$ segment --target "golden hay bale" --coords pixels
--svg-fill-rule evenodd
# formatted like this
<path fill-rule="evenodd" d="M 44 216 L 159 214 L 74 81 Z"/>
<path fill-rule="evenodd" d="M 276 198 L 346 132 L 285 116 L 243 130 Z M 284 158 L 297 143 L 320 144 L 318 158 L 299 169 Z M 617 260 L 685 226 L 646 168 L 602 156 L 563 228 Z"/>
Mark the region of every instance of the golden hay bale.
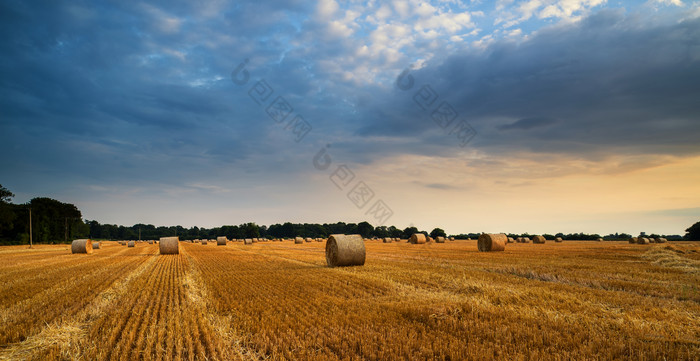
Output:
<path fill-rule="evenodd" d="M 305 242 L 312 242 L 312 239 L 308 237 L 306 239 L 305 237 Z"/>
<path fill-rule="evenodd" d="M 224 246 L 226 245 L 228 241 L 227 237 L 217 237 L 217 245 L 220 246 Z"/>
<path fill-rule="evenodd" d="M 436 243 L 445 243 L 445 237 L 436 237 L 435 240 Z"/>
<path fill-rule="evenodd" d="M 638 240 L 637 237 L 633 237 L 631 238 L 627 241 L 631 244 L 636 244 Z"/>
<path fill-rule="evenodd" d="M 300 237 L 295 237 L 294 242 L 296 244 L 300 244 L 304 243 L 304 239 Z"/>
<path fill-rule="evenodd" d="M 662 237 L 656 239 L 656 243 L 666 243 L 667 241 L 667 239 Z"/>
<path fill-rule="evenodd" d="M 515 241 L 512 237 L 508 237 L 507 239 L 507 243 L 514 243 Z"/>
<path fill-rule="evenodd" d="M 243 242 L 245 245 L 251 245 L 253 244 L 253 240 L 249 238 L 246 239 L 244 239 Z"/>
<path fill-rule="evenodd" d="M 449 239 L 448 237 L 449 241 L 455 241 L 455 237 L 449 237 Z"/>
<path fill-rule="evenodd" d="M 390 238 L 383 238 L 383 243 L 389 243 L 394 241 Z"/>
<path fill-rule="evenodd" d="M 359 266 L 364 265 L 366 256 L 366 254 L 364 242 L 361 236 L 356 234 L 352 235 L 335 234 L 330 236 L 326 242 L 326 259 L 329 267 L 348 266 Z"/>
<path fill-rule="evenodd" d="M 152 240 L 148 240 L 148 242 L 147 240 L 148 244 L 152 245 L 153 243 L 154 245 L 154 241 Z"/>
<path fill-rule="evenodd" d="M 316 240 L 315 238 L 316 242 L 322 242 L 325 240 L 322 238 L 316 238 Z"/>
<path fill-rule="evenodd" d="M 71 252 L 74 254 L 78 253 L 87 254 L 91 254 L 93 250 L 93 248 L 92 241 L 88 239 L 79 239 L 72 241 L 71 248 Z"/>
<path fill-rule="evenodd" d="M 92 246 L 93 250 L 95 249 L 99 249 L 101 248 L 101 244 L 100 241 L 92 241 Z"/>
<path fill-rule="evenodd" d="M 206 240 L 201 240 L 200 244 L 201 243 L 203 245 L 207 245 L 208 241 Z"/>
<path fill-rule="evenodd" d="M 483 233 L 485 234 L 480 235 L 477 242 L 477 247 L 480 252 L 485 252 L 504 251 L 507 240 L 508 237 L 504 234 L 487 234 Z"/>
<path fill-rule="evenodd" d="M 650 242 L 650 240 L 648 238 L 644 237 L 638 237 L 637 243 L 640 244 L 649 244 Z"/>
<path fill-rule="evenodd" d="M 556 237 L 555 240 L 555 242 L 559 243 L 564 241 L 563 240 L 561 237 Z"/>
<path fill-rule="evenodd" d="M 409 238 L 408 242 L 412 244 L 425 244 L 427 240 L 425 235 L 422 233 L 415 233 Z"/>
<path fill-rule="evenodd" d="M 518 243 L 522 243 L 524 242 L 523 237 L 517 237 L 516 240 Z"/>
<path fill-rule="evenodd" d="M 135 242 L 133 241 L 129 241 L 127 245 L 129 247 L 135 247 Z"/>
<path fill-rule="evenodd" d="M 598 238 L 597 241 L 599 242 L 603 242 L 603 238 Z"/>
<path fill-rule="evenodd" d="M 528 237 L 523 237 L 523 238 L 522 242 L 525 243 L 530 243 L 530 238 Z"/>
<path fill-rule="evenodd" d="M 532 240 L 534 244 L 544 244 L 546 242 L 546 238 L 542 236 L 538 235 L 536 236 L 534 236 Z"/>
<path fill-rule="evenodd" d="M 160 237 L 159 248 L 161 255 L 168 254 L 179 254 L 179 237 Z"/>

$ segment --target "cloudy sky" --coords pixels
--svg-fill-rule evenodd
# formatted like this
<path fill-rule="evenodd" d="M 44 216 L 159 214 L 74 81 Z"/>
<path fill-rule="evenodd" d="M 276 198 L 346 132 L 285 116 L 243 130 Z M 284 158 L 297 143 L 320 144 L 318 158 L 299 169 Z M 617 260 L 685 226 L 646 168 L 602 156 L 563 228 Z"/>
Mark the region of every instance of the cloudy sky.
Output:
<path fill-rule="evenodd" d="M 700 2 L 683 0 L 625 1 L 586 0 L 412 1 L 154 1 L 150 5 L 125 1 L 34 2 L 5 0 L 0 5 L 0 183 L 15 193 L 16 204 L 41 195 L 76 204 L 87 218 L 105 223 L 204 226 L 244 223 L 367 221 L 375 225 L 415 226 L 428 230 L 439 226 L 450 232 L 546 232 L 637 233 L 641 231 L 678 234 L 700 218 Z"/>

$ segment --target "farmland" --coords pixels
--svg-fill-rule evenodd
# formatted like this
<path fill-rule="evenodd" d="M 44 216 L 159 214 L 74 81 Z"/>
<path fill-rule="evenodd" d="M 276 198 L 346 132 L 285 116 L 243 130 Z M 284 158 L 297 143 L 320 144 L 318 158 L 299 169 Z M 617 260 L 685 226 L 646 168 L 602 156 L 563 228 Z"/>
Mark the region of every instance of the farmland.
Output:
<path fill-rule="evenodd" d="M 419 244 L 366 242 L 367 256 L 364 267 L 327 268 L 322 241 L 294 245 L 294 241 L 215 246 L 181 242 L 179 255 L 159 255 L 157 244 L 138 243 L 132 248 L 108 241 L 90 255 L 70 254 L 70 245 L 11 246 L 0 248 L 0 359 L 164 360 L 367 359 L 505 360 L 670 359 L 690 360 L 700 358 L 700 245 L 684 242 L 640 246 L 621 242 L 572 242 L 538 244 L 508 244 L 504 252 L 477 252 L 476 241 Z"/>

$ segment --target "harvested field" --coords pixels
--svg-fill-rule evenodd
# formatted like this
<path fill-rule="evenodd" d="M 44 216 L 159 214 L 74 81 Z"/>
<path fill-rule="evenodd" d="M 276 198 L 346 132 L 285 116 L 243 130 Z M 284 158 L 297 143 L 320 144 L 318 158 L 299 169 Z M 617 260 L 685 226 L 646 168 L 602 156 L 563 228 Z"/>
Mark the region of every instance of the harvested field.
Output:
<path fill-rule="evenodd" d="M 700 244 L 672 242 L 656 245 L 642 245 L 619 242 L 510 243 L 503 252 L 477 252 L 477 241 L 460 241 L 422 244 L 367 242 L 365 266 L 332 269 L 326 266 L 325 243 L 261 242 L 245 246 L 242 241 L 225 247 L 203 247 L 195 243 L 180 242 L 179 255 L 159 255 L 159 246 L 143 243 L 130 249 L 108 241 L 91 254 L 75 258 L 69 245 L 0 247 L 0 359 L 44 359 L 120 360 L 125 359 L 182 360 L 302 359 L 327 360 L 452 359 L 552 360 L 575 359 L 684 360 L 697 359 L 700 351 Z"/>

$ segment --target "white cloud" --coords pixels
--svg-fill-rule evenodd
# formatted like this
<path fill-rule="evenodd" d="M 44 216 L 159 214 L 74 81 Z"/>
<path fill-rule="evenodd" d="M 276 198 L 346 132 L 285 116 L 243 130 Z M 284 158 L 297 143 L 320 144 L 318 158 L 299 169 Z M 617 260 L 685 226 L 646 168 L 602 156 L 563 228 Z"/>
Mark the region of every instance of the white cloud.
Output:
<path fill-rule="evenodd" d="M 327 21 L 331 19 L 339 8 L 338 4 L 333 0 L 319 0 L 317 7 L 317 11 L 318 19 L 322 21 Z"/>
<path fill-rule="evenodd" d="M 160 9 L 153 6 L 144 4 L 142 6 L 146 13 L 148 13 L 154 22 L 155 27 L 159 30 L 164 33 L 175 33 L 179 31 L 183 20 L 171 15 Z"/>
<path fill-rule="evenodd" d="M 684 6 L 683 2 L 680 0 L 652 0 L 656 3 L 664 5 Z"/>

